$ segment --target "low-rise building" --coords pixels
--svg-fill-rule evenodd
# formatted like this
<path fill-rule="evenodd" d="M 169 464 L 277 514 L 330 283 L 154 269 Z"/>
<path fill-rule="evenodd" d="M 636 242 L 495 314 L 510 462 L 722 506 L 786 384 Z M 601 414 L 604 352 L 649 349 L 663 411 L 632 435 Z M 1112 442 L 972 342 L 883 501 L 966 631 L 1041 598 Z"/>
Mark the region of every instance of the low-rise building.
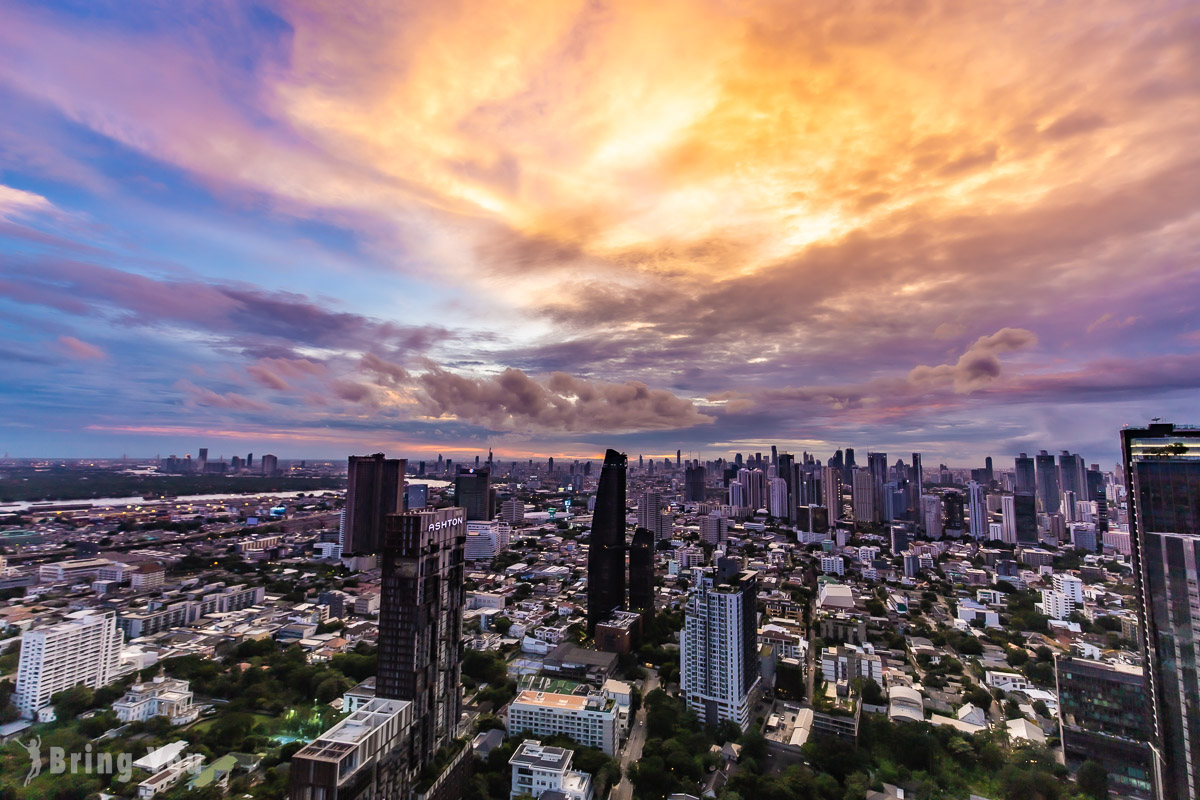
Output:
<path fill-rule="evenodd" d="M 188 681 L 168 678 L 161 673 L 150 682 L 134 684 L 121 699 L 113 703 L 113 710 L 121 722 L 142 722 L 159 715 L 168 718 L 173 726 L 187 724 L 199 717 L 199 709 L 193 705 L 193 697 Z"/>
<path fill-rule="evenodd" d="M 591 775 L 571 770 L 573 751 L 564 748 L 543 746 L 538 740 L 524 740 L 509 761 L 512 768 L 512 780 L 510 800 L 523 796 L 531 796 L 536 800 L 548 792 L 553 792 L 555 798 L 566 800 L 592 800 Z"/>
<path fill-rule="evenodd" d="M 510 704 L 507 713 L 507 728 L 510 733 L 527 731 L 536 736 L 566 735 L 582 745 L 598 748 L 610 756 L 617 752 L 619 723 L 617 705 L 614 700 L 601 694 L 591 694 L 586 696 L 534 691 L 522 691 Z"/>

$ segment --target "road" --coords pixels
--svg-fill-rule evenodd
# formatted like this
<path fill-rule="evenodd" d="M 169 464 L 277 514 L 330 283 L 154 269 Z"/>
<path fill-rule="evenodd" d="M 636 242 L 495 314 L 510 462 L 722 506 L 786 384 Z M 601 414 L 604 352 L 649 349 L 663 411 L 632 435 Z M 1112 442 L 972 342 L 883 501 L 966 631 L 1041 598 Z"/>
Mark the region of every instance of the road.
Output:
<path fill-rule="evenodd" d="M 610 791 L 609 800 L 632 800 L 633 786 L 625 775 L 629 765 L 637 761 L 641 756 L 646 739 L 646 729 L 645 725 L 646 710 L 644 705 L 638 711 L 631 723 L 630 733 L 621 757 L 622 778 L 619 784 Z M 647 676 L 642 689 L 643 699 L 658 687 L 658 674 L 656 670 L 647 669 Z"/>

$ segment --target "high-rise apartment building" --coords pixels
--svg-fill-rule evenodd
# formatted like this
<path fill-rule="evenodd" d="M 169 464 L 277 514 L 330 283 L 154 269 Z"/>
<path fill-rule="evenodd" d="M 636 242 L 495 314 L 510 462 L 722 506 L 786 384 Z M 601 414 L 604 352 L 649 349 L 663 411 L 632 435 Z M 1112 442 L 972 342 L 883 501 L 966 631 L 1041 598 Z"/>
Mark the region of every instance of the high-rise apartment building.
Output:
<path fill-rule="evenodd" d="M 114 611 L 73 611 L 62 623 L 26 632 L 22 637 L 13 702 L 23 718 L 32 719 L 38 710 L 48 705 L 53 694 L 81 685 L 96 689 L 111 683 L 119 677 L 120 655 L 124 640 L 123 632 L 117 627 Z"/>
<path fill-rule="evenodd" d="M 699 518 L 700 538 L 704 542 L 715 546 L 725 539 L 726 523 L 726 519 L 716 512 L 713 512 Z"/>
<path fill-rule="evenodd" d="M 878 521 L 876 517 L 875 486 L 874 477 L 868 469 L 855 469 L 852 473 L 852 489 L 854 518 L 856 523 L 863 524 L 872 524 Z"/>
<path fill-rule="evenodd" d="M 1193 800 L 1200 796 L 1200 602 L 1197 598 L 1197 576 L 1200 572 L 1200 428 L 1155 422 L 1146 428 L 1122 429 L 1122 448 L 1139 624 L 1153 725 L 1152 740 L 1161 761 L 1161 791 L 1166 800 Z"/>
<path fill-rule="evenodd" d="M 790 515 L 789 495 L 788 484 L 783 478 L 775 477 L 768 480 L 768 511 L 771 516 L 777 519 L 788 519 Z"/>
<path fill-rule="evenodd" d="M 655 542 L 671 538 L 672 532 L 672 519 L 668 514 L 664 514 L 662 498 L 658 492 L 646 492 L 640 495 L 638 502 L 638 526 L 651 532 Z"/>
<path fill-rule="evenodd" d="M 940 539 L 943 535 L 943 513 L 941 496 L 936 495 L 921 495 L 921 526 L 929 539 Z"/>
<path fill-rule="evenodd" d="M 403 511 L 406 460 L 400 459 L 387 459 L 382 452 L 367 456 L 350 456 L 348 463 L 348 483 L 346 496 L 345 515 L 341 544 L 344 553 L 377 553 L 381 548 L 386 517 Z M 264 470 L 268 457 L 263 456 Z"/>
<path fill-rule="evenodd" d="M 968 502 L 968 520 L 970 537 L 977 540 L 984 540 L 988 538 L 989 530 L 989 521 L 987 511 L 985 486 L 975 481 L 970 481 L 967 486 Z"/>
<path fill-rule="evenodd" d="M 391 514 L 386 518 L 383 546 L 376 697 L 411 701 L 414 707 L 409 763 L 428 763 L 438 748 L 457 738 L 461 712 L 462 619 L 464 604 L 465 517 L 461 507 Z"/>
<path fill-rule="evenodd" d="M 1061 656 L 1056 659 L 1057 689 L 1063 753 L 1069 765 L 1075 767 L 1089 760 L 1099 763 L 1108 773 L 1110 791 L 1115 790 L 1119 796 L 1147 800 L 1154 798 L 1154 754 L 1148 742 L 1152 736 L 1143 668 L 1121 664 L 1111 664 L 1088 659 Z"/>
<path fill-rule="evenodd" d="M 277 475 L 279 473 L 278 458 L 272 454 L 264 454 L 260 460 L 261 474 L 268 477 Z"/>
<path fill-rule="evenodd" d="M 590 636 L 594 633 L 596 623 L 625 604 L 625 554 L 626 548 L 625 529 L 627 456 L 609 448 L 606 453 L 598 485 L 591 532 L 589 537 L 587 630 Z"/>
<path fill-rule="evenodd" d="M 706 724 L 715 725 L 724 720 L 733 721 L 744 730 L 748 728 L 760 680 L 757 642 L 756 605 L 758 572 L 740 570 L 740 563 L 732 559 L 720 559 L 717 568 L 700 570 L 698 579 L 688 598 L 681 647 L 681 687 L 688 705 Z"/>
<path fill-rule="evenodd" d="M 460 466 L 455 476 L 455 504 L 465 510 L 466 520 L 491 520 L 495 515 L 494 501 L 491 489 L 490 472 L 485 468 Z"/>
<path fill-rule="evenodd" d="M 835 466 L 825 466 L 822 473 L 822 481 L 823 503 L 828 511 L 828 521 L 830 526 L 834 526 L 841 517 L 843 512 L 842 505 L 842 489 L 843 485 L 841 471 Z"/>
<path fill-rule="evenodd" d="M 516 498 L 503 501 L 500 510 L 500 516 L 503 521 L 510 525 L 516 525 L 524 520 L 524 502 Z"/>
<path fill-rule="evenodd" d="M 1034 495 L 1017 493 L 1013 496 L 1015 516 L 1015 526 L 1016 544 L 1035 544 L 1039 542 L 1036 501 Z"/>
<path fill-rule="evenodd" d="M 883 519 L 885 501 L 883 488 L 888 479 L 887 453 L 868 452 L 868 469 L 871 475 L 873 483 L 873 496 L 874 506 L 873 519 L 877 522 Z"/>

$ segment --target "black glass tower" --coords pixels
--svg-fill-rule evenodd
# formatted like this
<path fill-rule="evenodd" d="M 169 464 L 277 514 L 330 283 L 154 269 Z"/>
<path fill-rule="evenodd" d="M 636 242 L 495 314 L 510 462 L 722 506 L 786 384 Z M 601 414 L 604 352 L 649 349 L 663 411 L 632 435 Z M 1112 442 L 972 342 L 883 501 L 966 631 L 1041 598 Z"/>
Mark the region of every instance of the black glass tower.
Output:
<path fill-rule="evenodd" d="M 1200 566 L 1200 428 L 1158 422 L 1141 429 L 1125 428 L 1121 434 L 1137 604 L 1153 727 L 1152 741 L 1160 758 L 1162 796 L 1168 800 L 1193 800 L 1200 796 L 1200 605 L 1196 598 L 1196 576 Z"/>
<path fill-rule="evenodd" d="M 640 528 L 635 531 L 630 548 L 629 563 L 629 609 L 636 611 L 646 611 L 653 612 L 654 588 L 654 552 L 655 544 L 653 532 L 644 528 Z"/>
<path fill-rule="evenodd" d="M 626 546 L 625 533 L 627 456 L 609 448 L 606 453 L 598 484 L 593 522 L 589 539 L 588 574 L 588 600 L 587 623 L 588 634 L 593 636 L 596 623 L 616 609 L 623 607 L 625 599 L 625 556 Z"/>
<path fill-rule="evenodd" d="M 490 473 L 488 469 L 475 467 L 473 468 L 460 466 L 455 477 L 455 504 L 465 510 L 466 519 L 470 521 L 482 521 L 491 520 L 495 516 L 490 483 Z"/>
<path fill-rule="evenodd" d="M 342 545 L 344 553 L 377 553 L 381 549 L 385 520 L 388 515 L 402 511 L 403 502 L 406 461 L 402 459 L 387 459 L 382 452 L 368 456 L 350 456 L 348 463 L 348 476 Z M 267 456 L 263 456 L 263 463 L 265 468 Z"/>
<path fill-rule="evenodd" d="M 383 547 L 376 691 L 377 697 L 413 701 L 413 726 L 408 763 L 427 764 L 439 748 L 457 737 L 461 710 L 462 617 L 465 597 L 464 588 L 465 520 L 461 507 L 389 515 L 386 520 Z"/>

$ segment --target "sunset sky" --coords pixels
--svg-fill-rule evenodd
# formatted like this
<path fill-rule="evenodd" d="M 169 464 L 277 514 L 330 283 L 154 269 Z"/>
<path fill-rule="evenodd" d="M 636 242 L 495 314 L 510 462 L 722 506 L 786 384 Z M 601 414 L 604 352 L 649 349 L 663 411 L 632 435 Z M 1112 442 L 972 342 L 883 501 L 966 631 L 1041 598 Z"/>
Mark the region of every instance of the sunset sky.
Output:
<path fill-rule="evenodd" d="M 44 4 L 0 3 L 0 452 L 24 456 L 277 452 L 282 458 L 372 452 L 416 458 L 484 453 L 594 457 L 610 446 L 632 453 L 715 456 L 770 448 L 827 455 L 846 445 L 964 466 L 1021 451 L 1070 449 L 1112 468 L 1120 426 L 1156 417 L 1200 423 L 1200 4 L 1192 2 L 573 2 L 186 3 L 83 0 Z"/>

